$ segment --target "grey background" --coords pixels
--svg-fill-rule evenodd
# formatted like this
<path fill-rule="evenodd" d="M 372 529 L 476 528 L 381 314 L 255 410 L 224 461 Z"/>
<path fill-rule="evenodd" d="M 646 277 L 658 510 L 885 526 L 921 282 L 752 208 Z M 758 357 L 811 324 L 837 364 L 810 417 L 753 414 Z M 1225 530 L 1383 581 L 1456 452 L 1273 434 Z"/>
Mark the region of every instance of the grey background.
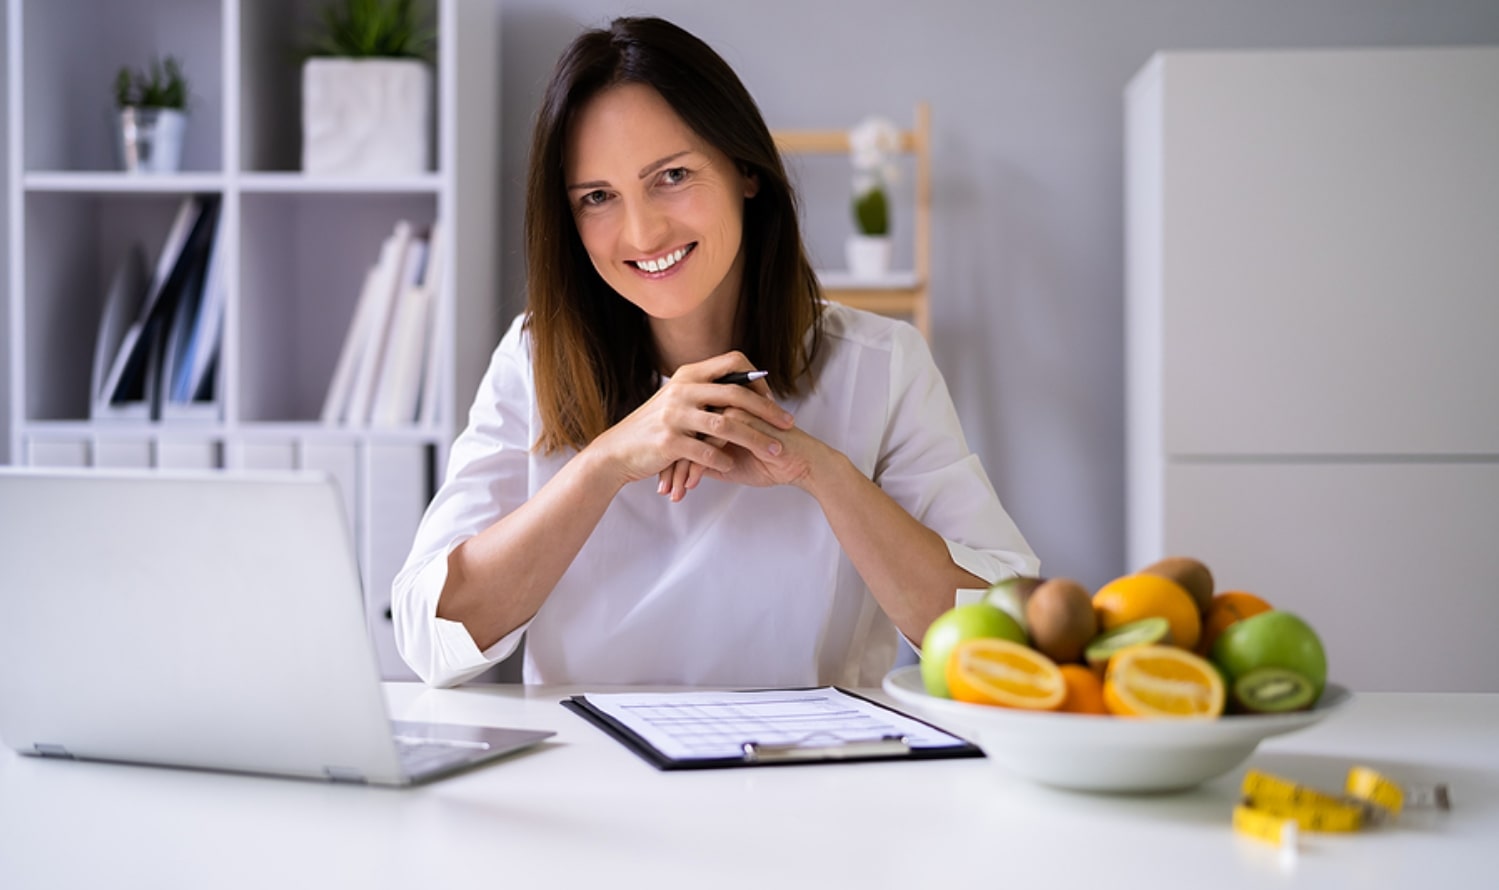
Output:
<path fill-rule="evenodd" d="M 523 306 L 520 236 L 525 157 L 533 109 L 557 54 L 582 25 L 598 25 L 619 14 L 658 14 L 705 38 L 738 71 L 773 127 L 843 129 L 876 112 L 908 126 L 917 101 L 931 102 L 934 128 L 931 344 L 957 403 L 971 446 L 979 453 L 1005 505 L 1041 557 L 1044 572 L 1096 586 L 1135 566 L 1125 566 L 1123 154 L 1122 90 L 1154 51 L 1171 49 L 1499 44 L 1499 2 L 1492 0 L 929 0 L 925 2 L 782 0 L 736 3 L 669 0 L 648 4 L 574 0 L 505 0 L 502 20 L 503 126 L 502 294 L 496 295 L 507 318 Z M 811 247 L 823 265 L 838 266 L 847 230 L 847 165 L 831 160 L 798 166 Z"/>

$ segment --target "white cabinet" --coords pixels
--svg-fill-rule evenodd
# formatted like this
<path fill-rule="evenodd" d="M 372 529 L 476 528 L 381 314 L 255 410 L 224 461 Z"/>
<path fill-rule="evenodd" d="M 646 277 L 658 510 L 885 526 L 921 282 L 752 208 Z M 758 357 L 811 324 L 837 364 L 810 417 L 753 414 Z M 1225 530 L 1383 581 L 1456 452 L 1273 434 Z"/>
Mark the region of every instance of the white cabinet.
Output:
<path fill-rule="evenodd" d="M 1169 551 L 1196 554 L 1216 569 L 1222 586 L 1251 589 L 1313 621 L 1329 646 L 1335 679 L 1366 689 L 1499 690 L 1499 650 L 1485 634 L 1499 623 L 1499 558 L 1490 540 L 1499 524 L 1499 324 L 1499 175 L 1499 48 L 1170 53 L 1158 54 L 1132 79 L 1126 94 L 1129 561 L 1140 566 Z"/>
<path fill-rule="evenodd" d="M 324 3 L 311 0 L 7 0 L 9 138 L 14 154 L 7 198 L 11 268 L 3 289 L 10 325 L 12 454 L 19 463 L 325 469 L 341 482 L 364 577 L 371 625 L 388 676 L 408 676 L 393 654 L 385 612 L 390 585 L 501 327 L 497 288 L 499 4 L 435 1 L 435 170 L 395 179 L 311 177 L 300 174 L 300 44 Z M 218 418 L 187 421 L 90 421 L 90 370 L 101 307 L 111 276 L 132 243 L 140 242 L 153 262 L 181 199 L 192 193 L 219 197 L 227 293 Z M 374 262 L 384 236 L 403 218 L 420 227 L 441 224 L 447 271 L 437 301 L 441 363 L 435 420 L 402 428 L 329 427 L 317 420 L 366 270 Z M 110 115 L 114 72 L 167 54 L 181 58 L 193 94 L 181 174 L 132 177 L 117 171 Z"/>

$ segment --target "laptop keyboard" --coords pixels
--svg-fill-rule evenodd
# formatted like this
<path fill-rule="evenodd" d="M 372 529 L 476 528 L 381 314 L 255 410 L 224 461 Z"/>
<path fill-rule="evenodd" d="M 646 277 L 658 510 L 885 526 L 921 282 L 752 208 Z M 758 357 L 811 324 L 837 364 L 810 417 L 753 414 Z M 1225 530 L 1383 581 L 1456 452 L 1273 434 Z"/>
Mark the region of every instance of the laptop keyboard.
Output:
<path fill-rule="evenodd" d="M 487 743 L 478 741 L 434 739 L 427 737 L 396 735 L 394 739 L 399 760 L 407 775 L 420 775 L 431 770 L 458 763 L 467 762 L 490 747 Z"/>

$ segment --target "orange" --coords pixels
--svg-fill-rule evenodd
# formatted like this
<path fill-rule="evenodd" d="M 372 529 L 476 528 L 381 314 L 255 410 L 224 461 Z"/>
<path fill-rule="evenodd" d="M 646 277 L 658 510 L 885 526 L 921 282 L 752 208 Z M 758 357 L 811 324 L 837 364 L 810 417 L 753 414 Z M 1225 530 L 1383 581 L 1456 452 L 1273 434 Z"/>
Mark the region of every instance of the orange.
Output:
<path fill-rule="evenodd" d="M 1103 697 L 1109 712 L 1122 716 L 1147 718 L 1210 719 L 1222 715 L 1225 702 L 1225 688 L 1220 674 L 1209 662 L 1197 655 L 1176 647 L 1152 645 L 1124 649 L 1110 660 L 1103 686 Z"/>
<path fill-rule="evenodd" d="M 1044 655 L 1024 645 L 997 638 L 975 638 L 958 643 L 949 657 L 946 680 L 951 697 L 958 701 L 1034 710 L 1054 710 L 1062 706 L 1066 693 L 1066 683 L 1058 666 Z"/>
<path fill-rule="evenodd" d="M 1201 618 L 1193 596 L 1176 582 L 1160 576 L 1148 574 L 1134 574 L 1115 579 L 1098 590 L 1092 600 L 1099 622 L 1101 633 L 1140 619 L 1159 616 L 1166 618 L 1171 628 L 1171 644 L 1190 650 L 1196 648 L 1201 632 Z"/>
<path fill-rule="evenodd" d="M 1076 664 L 1067 664 L 1059 666 L 1066 685 L 1066 696 L 1063 704 L 1059 710 L 1072 713 L 1105 715 L 1109 713 L 1104 703 L 1102 691 L 1102 682 L 1098 674 L 1090 668 Z"/>
<path fill-rule="evenodd" d="M 1241 591 L 1225 591 L 1213 597 L 1204 615 L 1201 638 L 1196 649 L 1197 653 L 1206 656 L 1221 633 L 1234 623 L 1257 614 L 1272 610 L 1272 605 L 1254 594 Z"/>

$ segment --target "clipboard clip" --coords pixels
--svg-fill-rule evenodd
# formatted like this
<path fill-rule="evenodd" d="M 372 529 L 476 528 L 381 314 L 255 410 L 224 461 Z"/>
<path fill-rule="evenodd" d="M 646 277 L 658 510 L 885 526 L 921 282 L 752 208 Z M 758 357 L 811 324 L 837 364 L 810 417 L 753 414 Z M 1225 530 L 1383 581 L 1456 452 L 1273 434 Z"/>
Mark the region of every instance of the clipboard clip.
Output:
<path fill-rule="evenodd" d="M 837 740 L 831 743 L 819 744 L 808 744 L 811 740 L 829 733 L 816 733 L 790 743 L 770 744 L 748 741 L 741 745 L 743 760 L 747 763 L 762 763 L 813 760 L 842 760 L 910 755 L 911 749 L 907 737 L 900 735 L 889 735 L 878 738 L 857 740 Z"/>

